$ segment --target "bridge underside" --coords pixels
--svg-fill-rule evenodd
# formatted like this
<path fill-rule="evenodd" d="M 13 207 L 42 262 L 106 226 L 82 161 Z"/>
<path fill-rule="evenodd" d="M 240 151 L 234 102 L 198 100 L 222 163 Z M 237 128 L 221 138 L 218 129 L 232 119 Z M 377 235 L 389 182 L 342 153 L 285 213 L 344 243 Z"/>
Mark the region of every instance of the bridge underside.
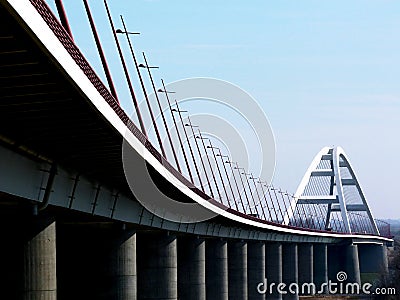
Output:
<path fill-rule="evenodd" d="M 0 134 L 1 140 L 16 149 L 28 149 L 34 155 L 41 155 L 62 165 L 67 165 L 74 169 L 95 179 L 108 182 L 112 186 L 125 192 L 129 192 L 124 175 L 121 158 L 122 139 L 116 131 L 92 106 L 63 72 L 58 65 L 34 37 L 29 34 L 22 20 L 18 21 L 18 17 L 14 17 L 5 9 L 4 5 L 0 5 Z"/>

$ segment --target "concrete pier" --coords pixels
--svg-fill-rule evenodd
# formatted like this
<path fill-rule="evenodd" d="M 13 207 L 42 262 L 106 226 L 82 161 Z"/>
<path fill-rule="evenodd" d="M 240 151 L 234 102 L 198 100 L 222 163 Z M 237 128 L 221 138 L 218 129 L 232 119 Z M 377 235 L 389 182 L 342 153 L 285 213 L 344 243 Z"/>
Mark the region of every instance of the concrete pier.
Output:
<path fill-rule="evenodd" d="M 369 244 L 361 245 L 361 244 L 357 246 L 358 250 L 360 269 L 361 274 L 371 274 L 371 275 L 375 274 L 375 276 L 383 275 L 388 273 L 388 266 L 387 249 L 385 245 L 375 244 Z"/>
<path fill-rule="evenodd" d="M 138 237 L 138 253 L 137 257 L 138 273 L 138 299 L 154 299 L 177 300 L 178 298 L 177 287 L 177 240 L 175 236 L 164 233 L 156 234 L 143 232 Z"/>
<path fill-rule="evenodd" d="M 111 258 L 112 264 L 111 271 L 113 276 L 115 295 L 115 299 L 120 300 L 126 300 L 137 299 L 137 286 L 136 243 L 136 232 L 131 230 L 123 230 L 115 240 L 111 253 Z"/>
<path fill-rule="evenodd" d="M 344 248 L 343 252 L 345 253 L 345 265 L 344 269 L 347 274 L 347 281 L 361 284 L 360 270 L 359 263 L 358 250 L 358 246 L 356 245 L 349 245 Z"/>
<path fill-rule="evenodd" d="M 247 270 L 247 243 L 243 241 L 230 241 L 228 244 L 228 274 L 229 282 L 228 286 L 229 294 L 229 299 L 234 300 L 248 300 Z"/>
<path fill-rule="evenodd" d="M 178 291 L 179 299 L 184 300 L 201 300 L 206 299 L 206 284 L 205 280 L 206 276 L 205 274 L 206 270 L 205 259 L 205 239 L 194 237 L 189 238 L 180 238 L 178 242 Z"/>
<path fill-rule="evenodd" d="M 300 290 L 300 294 L 305 295 L 310 295 L 315 294 L 316 291 L 309 284 L 314 283 L 314 275 L 313 248 L 313 244 L 309 243 L 305 244 L 298 244 L 298 279 Z"/>
<path fill-rule="evenodd" d="M 223 240 L 215 239 L 216 240 L 211 239 L 206 241 L 206 299 L 228 300 L 228 255 L 227 242 Z"/>
<path fill-rule="evenodd" d="M 313 265 L 314 271 L 313 273 L 314 277 L 314 282 L 316 286 L 317 290 L 317 292 L 319 291 L 323 283 L 327 283 L 328 281 L 328 258 L 327 245 L 325 244 L 314 244 L 313 247 L 313 251 L 314 261 Z M 323 287 L 321 292 L 327 293 L 327 287 Z"/>
<path fill-rule="evenodd" d="M 285 290 L 287 293 L 283 295 L 283 299 L 299 299 L 298 294 L 296 290 L 295 285 L 290 285 L 293 283 L 298 285 L 298 248 L 297 244 L 291 243 L 286 243 L 288 244 L 283 244 L 282 253 L 283 280 L 283 282 L 287 285 Z"/>
<path fill-rule="evenodd" d="M 32 221 L 31 227 L 26 229 L 30 231 L 24 243 L 24 300 L 57 300 L 56 260 L 56 222 L 50 219 L 38 219 Z"/>
<path fill-rule="evenodd" d="M 282 243 L 266 243 L 266 277 L 268 286 L 262 287 L 267 289 L 266 294 L 266 299 L 277 300 L 282 300 L 282 295 L 277 292 L 276 286 L 283 281 L 282 274 L 283 270 L 282 265 Z M 268 288 L 271 283 L 275 283 L 271 292 Z"/>
<path fill-rule="evenodd" d="M 265 248 L 265 242 L 248 242 L 247 249 L 247 259 L 248 281 L 248 298 L 256 300 L 262 300 L 266 299 L 266 295 L 258 292 L 257 287 L 260 283 L 264 282 L 266 274 L 265 267 L 266 269 Z"/>

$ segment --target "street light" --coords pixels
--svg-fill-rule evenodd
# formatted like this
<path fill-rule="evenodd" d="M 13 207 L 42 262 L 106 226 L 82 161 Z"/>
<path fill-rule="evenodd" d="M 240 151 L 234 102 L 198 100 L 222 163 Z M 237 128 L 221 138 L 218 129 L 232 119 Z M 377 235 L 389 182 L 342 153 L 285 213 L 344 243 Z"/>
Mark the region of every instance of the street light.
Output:
<path fill-rule="evenodd" d="M 245 175 L 246 180 L 249 191 L 252 198 L 254 207 L 256 211 L 257 215 L 259 215 L 257 208 L 255 199 L 254 198 L 253 192 L 252 192 L 248 178 L 248 176 L 251 176 L 252 178 L 252 174 L 248 173 L 245 172 L 244 168 L 240 168 L 243 169 L 242 175 Z"/>
<path fill-rule="evenodd" d="M 207 172 L 202 156 L 200 151 L 200 147 L 199 146 L 196 138 L 195 138 L 194 138 L 196 146 L 201 162 L 206 178 L 207 182 L 208 183 L 210 192 L 212 197 L 214 197 L 211 187 L 211 186 Z M 183 126 L 190 127 L 192 132 L 192 133 L 194 137 L 196 137 L 195 133 L 193 128 L 197 128 L 200 127 L 192 124 L 189 115 L 188 118 L 189 123 L 187 123 Z M 188 142 L 189 143 L 190 143 L 189 139 Z"/>
<path fill-rule="evenodd" d="M 188 142 L 189 149 L 192 157 L 193 163 L 195 167 L 196 172 L 198 176 L 200 185 L 203 192 L 204 192 L 204 188 L 203 185 L 198 168 L 197 164 L 195 160 L 192 148 L 185 128 L 181 112 L 188 112 L 186 111 L 179 110 L 179 107 L 177 101 L 175 100 L 176 109 L 171 109 L 171 111 L 176 112 L 178 113 L 182 124 L 183 129 L 186 139 Z"/>
<path fill-rule="evenodd" d="M 140 33 L 138 32 L 134 32 L 124 31 L 120 29 L 116 29 L 115 33 L 116 32 L 118 34 L 129 34 L 136 35 L 140 35 Z"/>
<path fill-rule="evenodd" d="M 117 36 L 112 20 L 111 14 L 108 7 L 106 0 L 104 3 L 107 11 L 107 13 L 117 47 L 123 68 L 127 82 L 128 86 L 134 105 L 138 118 L 142 132 L 147 139 L 147 134 L 141 114 L 138 102 L 136 98 L 132 84 L 130 78 L 129 72 L 124 59 L 123 55 Z M 131 53 L 134 60 L 136 66 L 136 60 L 132 45 L 129 36 L 128 32 L 126 28 L 124 20 L 121 14 L 121 19 L 124 29 L 125 34 L 127 38 Z M 139 73 L 138 68 L 137 71 Z M 139 74 L 139 78 L 141 78 L 140 76 Z"/>
<path fill-rule="evenodd" d="M 175 162 L 177 166 L 179 172 L 181 172 L 178 159 L 177 156 L 168 127 L 166 119 L 158 96 L 153 78 L 150 69 L 155 68 L 153 69 L 158 69 L 158 67 L 154 66 L 152 67 L 148 65 L 148 62 L 146 56 L 144 52 L 142 52 L 145 64 L 139 64 L 138 67 L 147 69 L 148 73 L 156 99 L 157 103 L 163 122 L 165 131 L 167 135 L 173 154 Z"/>
<path fill-rule="evenodd" d="M 228 205 L 231 209 L 230 201 L 229 203 L 229 197 L 227 192 L 226 189 L 221 172 L 219 166 L 214 149 L 219 149 L 220 148 L 212 146 L 211 140 L 209 139 L 208 138 L 210 146 L 209 144 L 207 147 L 209 150 L 210 148 L 213 154 L 214 158 L 214 159 L 216 163 L 217 168 L 222 184 L 228 203 Z"/>
<path fill-rule="evenodd" d="M 228 159 L 228 160 L 225 161 L 225 163 L 230 165 L 231 171 L 232 172 L 232 176 L 234 180 L 238 194 L 243 210 L 243 213 L 247 212 L 246 211 L 241 194 L 237 181 L 235 177 L 234 170 L 233 172 L 234 168 L 231 166 L 235 163 L 233 162 Z"/>
<path fill-rule="evenodd" d="M 220 200 L 221 198 L 222 200 L 220 192 L 215 176 L 210 160 L 207 154 L 207 150 L 206 146 L 204 142 L 204 140 L 209 140 L 209 138 L 203 137 L 201 134 L 200 130 L 198 130 L 198 135 L 194 137 L 196 138 L 194 139 L 200 139 L 202 143 L 205 154 L 210 168 L 211 174 L 212 174 L 216 189 L 217 189 L 217 192 Z"/>
<path fill-rule="evenodd" d="M 235 162 L 236 167 L 235 165 L 234 169 L 236 169 L 239 175 L 240 180 L 246 197 L 247 203 L 247 207 L 249 208 L 250 212 L 250 214 L 254 214 L 253 213 L 251 209 L 250 201 L 247 193 L 245 185 L 242 178 L 240 170 L 246 171 L 244 170 L 246 169 L 239 167 L 239 166 L 237 162 Z M 249 192 L 251 197 L 253 197 L 250 190 Z"/>
<path fill-rule="evenodd" d="M 258 197 L 262 212 L 264 216 L 265 220 L 267 219 L 266 216 L 264 209 L 262 205 L 262 201 L 258 191 L 257 186 L 255 182 L 258 178 L 254 177 L 252 173 L 251 174 L 250 178 L 253 182 L 257 196 Z M 256 209 L 256 210 L 258 214 L 257 207 Z"/>
<path fill-rule="evenodd" d="M 167 91 L 160 88 L 160 89 L 157 90 L 157 92 L 162 93 L 177 93 L 173 91 Z"/>
<path fill-rule="evenodd" d="M 224 163 L 224 157 L 229 158 L 229 156 L 223 155 L 222 154 L 220 149 L 218 149 L 219 152 L 220 153 L 215 156 L 220 156 L 222 161 L 223 166 L 228 182 L 231 192 L 233 200 L 234 200 L 235 206 L 238 212 L 239 210 L 236 200 L 235 202 L 235 197 L 233 191 L 233 190 L 228 174 L 226 167 Z"/>
<path fill-rule="evenodd" d="M 138 65 L 138 67 L 148 69 L 157 69 L 160 67 L 156 66 L 148 66 L 141 63 L 141 64 Z"/>
<path fill-rule="evenodd" d="M 174 112 L 179 112 L 177 109 L 173 108 L 171 108 L 171 104 L 167 94 L 166 94 L 171 113 L 176 130 L 180 144 L 181 148 L 184 158 L 187 169 L 192 183 L 194 184 L 194 180 L 192 174 L 187 157 L 185 150 L 180 133 L 178 129 L 175 117 Z M 164 85 L 163 79 L 162 81 L 163 85 Z M 187 112 L 185 111 L 179 111 L 182 112 Z"/>
<path fill-rule="evenodd" d="M 266 198 L 265 189 L 264 191 L 263 186 L 267 187 L 268 193 L 270 195 L 268 188 L 267 182 L 261 181 L 261 179 L 259 179 L 258 182 L 260 185 L 266 205 L 268 209 L 271 220 L 272 222 L 272 215 L 271 210 L 268 204 L 268 199 Z M 272 197 L 270 196 L 274 213 L 276 218 L 276 220 L 278 220 L 278 216 L 276 212 L 276 210 L 272 201 Z"/>

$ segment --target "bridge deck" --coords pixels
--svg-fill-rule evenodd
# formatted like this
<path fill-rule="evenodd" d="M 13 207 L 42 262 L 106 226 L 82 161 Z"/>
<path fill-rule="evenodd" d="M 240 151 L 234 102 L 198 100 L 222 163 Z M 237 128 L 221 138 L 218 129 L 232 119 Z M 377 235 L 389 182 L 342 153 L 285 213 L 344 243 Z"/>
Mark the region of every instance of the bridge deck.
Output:
<path fill-rule="evenodd" d="M 94 180 L 106 183 L 110 188 L 118 190 L 133 198 L 125 178 L 121 154 L 122 142 L 121 134 L 98 109 L 60 63 L 24 21 L 6 1 L 2 1 L 0 7 L 0 79 L 0 136 L 2 141 L 15 152 L 21 151 L 44 158 L 49 162 L 54 162 L 66 168 L 74 170 Z M 77 48 L 56 19 L 40 0 L 30 1 L 45 20 L 55 35 L 90 81 L 119 118 L 149 152 L 190 189 L 202 198 L 218 204 L 188 182 L 185 178 L 169 165 L 144 137 L 120 107 L 91 68 Z M 295 234 L 310 231 L 319 236 L 318 230 L 297 229 L 279 224 L 274 224 L 275 231 L 281 228 L 293 229 Z M 271 223 L 231 210 L 227 211 L 241 218 L 266 224 Z M 166 185 L 168 190 L 175 188 L 166 180 L 160 177 L 161 186 Z M 193 201 L 181 192 L 177 197 L 188 202 Z M 239 225 L 233 220 L 221 218 L 225 223 Z M 322 235 L 333 235 L 333 233 L 326 232 Z"/>

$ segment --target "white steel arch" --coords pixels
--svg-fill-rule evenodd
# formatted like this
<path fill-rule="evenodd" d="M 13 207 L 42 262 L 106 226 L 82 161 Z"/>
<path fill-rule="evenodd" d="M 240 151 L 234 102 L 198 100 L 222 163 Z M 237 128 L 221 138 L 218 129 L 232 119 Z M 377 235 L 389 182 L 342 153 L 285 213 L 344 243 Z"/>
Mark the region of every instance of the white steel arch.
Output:
<path fill-rule="evenodd" d="M 332 212 L 340 212 L 341 220 L 343 224 L 345 232 L 352 233 L 352 228 L 351 219 L 348 212 L 366 212 L 373 234 L 379 235 L 379 231 L 376 224 L 360 184 L 351 165 L 349 160 L 344 151 L 341 147 L 324 147 L 314 158 L 302 179 L 297 189 L 290 206 L 288 209 L 283 221 L 283 225 L 290 225 L 291 221 L 295 216 L 294 215 L 298 204 L 318 204 L 328 206 L 325 224 L 325 229 L 329 228 Z M 329 177 L 330 180 L 324 180 L 326 186 L 320 190 L 328 191 L 323 194 L 310 196 L 305 193 L 306 188 L 313 177 Z M 350 198 L 345 192 L 345 186 L 351 186 L 357 191 L 357 195 L 361 202 L 354 204 L 348 202 L 346 197 Z M 322 161 L 329 161 L 330 163 L 323 164 Z M 321 168 L 321 165 L 325 166 L 329 165 L 330 167 Z"/>

